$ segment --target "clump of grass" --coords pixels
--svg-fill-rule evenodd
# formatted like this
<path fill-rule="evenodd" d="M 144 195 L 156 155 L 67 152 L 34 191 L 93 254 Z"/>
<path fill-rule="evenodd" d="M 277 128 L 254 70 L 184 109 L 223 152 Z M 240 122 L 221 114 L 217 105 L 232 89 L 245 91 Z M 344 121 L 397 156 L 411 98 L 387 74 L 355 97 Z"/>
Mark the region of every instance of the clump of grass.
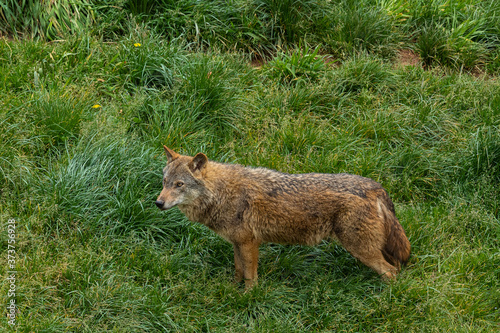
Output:
<path fill-rule="evenodd" d="M 149 26 L 158 33 L 170 39 L 181 38 L 189 43 L 193 49 L 211 49 L 238 50 L 243 49 L 248 51 L 261 49 L 257 44 L 266 44 L 267 40 L 263 34 L 258 30 L 260 25 L 257 17 L 249 14 L 249 6 L 247 2 L 237 1 L 228 2 L 219 0 L 206 2 L 187 0 L 185 1 L 168 1 L 156 2 L 151 10 L 153 14 L 147 20 Z"/>
<path fill-rule="evenodd" d="M 139 35 L 131 38 L 126 39 L 121 42 L 121 49 L 118 55 L 119 62 L 113 68 L 114 76 L 117 81 L 123 81 L 126 86 L 130 89 L 141 87 L 156 89 L 172 88 L 179 70 L 183 65 L 186 60 L 186 50 L 182 44 L 175 41 L 165 42 L 154 36 L 150 36 L 145 38 Z"/>
<path fill-rule="evenodd" d="M 96 15 L 94 19 L 95 24 L 90 27 L 89 32 L 94 36 L 98 36 L 104 40 L 102 41 L 115 41 L 132 33 L 137 26 L 137 17 L 131 14 L 130 10 L 126 10 L 126 4 L 125 0 L 116 0 L 112 1 L 104 0 L 92 0 L 92 9 Z"/>
<path fill-rule="evenodd" d="M 58 37 L 67 36 L 84 30 L 93 23 L 93 16 L 90 8 L 91 2 L 84 0 L 77 3 L 68 0 L 58 1 L 37 1 L 32 0 L 26 1 L 9 0 L 3 2 L 0 6 L 0 31 L 6 34 L 18 37 L 39 38 L 52 40 Z"/>
<path fill-rule="evenodd" d="M 158 152 L 139 146 L 132 141 L 126 140 L 117 141 L 107 137 L 97 140 L 90 137 L 81 141 L 63 157 L 64 162 L 50 165 L 46 173 L 35 186 L 36 190 L 41 197 L 50 200 L 43 204 L 53 208 L 48 214 L 47 231 L 56 229 L 64 231 L 76 224 L 78 228 L 97 230 L 107 233 L 118 234 L 155 230 L 158 236 L 167 236 L 160 225 L 161 219 L 153 203 L 158 191 L 161 187 L 161 171 L 165 162 L 157 159 Z"/>
<path fill-rule="evenodd" d="M 474 1 L 472 6 L 463 1 L 449 2 L 441 0 L 417 1 L 407 4 L 400 1 L 392 1 L 388 8 L 397 15 L 401 15 L 400 25 L 403 31 L 417 39 L 415 46 L 427 66 L 432 65 L 438 65 L 461 69 L 470 70 L 484 65 L 490 57 L 490 53 L 498 47 L 498 20 L 499 6 L 486 2 Z"/>
<path fill-rule="evenodd" d="M 82 124 L 86 117 L 91 107 L 80 97 L 71 96 L 67 97 L 60 95 L 56 92 L 47 92 L 40 92 L 32 103 L 32 120 L 37 129 L 37 133 L 48 146 L 53 146 L 58 148 L 62 147 L 65 143 L 71 141 L 75 142 L 79 136 Z"/>
<path fill-rule="evenodd" d="M 380 7 L 372 4 L 370 1 L 360 1 L 344 0 L 335 6 L 331 27 L 334 33 L 328 35 L 328 39 L 325 39 L 325 43 L 330 46 L 329 50 L 333 53 L 341 57 L 345 57 L 361 51 L 372 52 L 384 56 L 390 56 L 394 54 L 396 44 L 399 40 L 398 32 L 392 28 L 393 24 L 392 18 Z"/>
<path fill-rule="evenodd" d="M 444 64 L 452 62 L 451 55 L 451 51 L 447 42 L 446 31 L 441 26 L 441 28 L 434 26 L 424 26 L 419 35 L 416 45 L 416 49 L 425 66 L 429 66 L 434 63 L 442 63 Z"/>
<path fill-rule="evenodd" d="M 167 3 L 167 5 L 169 1 L 144 0 L 129 0 L 124 3 L 124 9 L 129 11 L 133 14 L 136 15 L 147 15 L 151 14 L 158 5 Z"/>
<path fill-rule="evenodd" d="M 128 116 L 130 123 L 130 131 L 138 133 L 146 140 L 151 140 L 161 147 L 161 144 L 168 144 L 174 147 L 192 147 L 194 142 L 200 143 L 204 140 L 212 143 L 223 142 L 225 138 L 238 131 L 238 125 L 242 116 L 240 95 L 246 91 L 254 78 L 253 73 L 239 58 L 211 55 L 193 54 L 179 71 L 178 76 L 178 84 L 174 89 L 149 95 L 142 104 L 133 110 Z"/>
<path fill-rule="evenodd" d="M 477 18 L 473 19 L 467 20 L 459 24 L 454 25 L 451 32 L 449 40 L 451 47 L 456 54 L 458 59 L 457 64 L 459 68 L 471 69 L 479 65 L 483 65 L 489 51 L 487 49 L 492 46 L 485 38 L 486 33 L 485 29 L 486 25 L 486 19 Z"/>
<path fill-rule="evenodd" d="M 318 46 L 313 50 L 306 46 L 302 49 L 298 49 L 294 51 L 289 55 L 285 53 L 281 52 L 269 62 L 265 66 L 269 74 L 269 77 L 282 83 L 298 83 L 305 80 L 317 80 L 321 74 L 325 71 L 326 67 L 325 60 L 323 56 L 318 55 L 320 47 Z"/>
<path fill-rule="evenodd" d="M 230 71 L 223 62 L 203 56 L 199 56 L 193 60 L 187 72 L 184 89 L 186 89 L 185 96 L 192 96 L 199 104 L 204 113 L 216 112 L 225 108 L 234 96 L 232 93 L 232 87 L 227 84 L 229 72 Z"/>
<path fill-rule="evenodd" d="M 283 47 L 292 47 L 305 39 L 311 30 L 316 31 L 312 39 L 321 42 L 321 32 L 328 29 L 328 18 L 329 8 L 326 1 L 294 0 L 281 1 L 269 0 L 241 1 L 219 1 L 201 2 L 188 0 L 176 2 L 164 2 L 155 6 L 151 11 L 155 13 L 151 17 L 150 25 L 156 31 L 171 37 L 177 38 L 181 36 L 198 47 L 205 49 L 215 48 L 229 50 L 240 50 L 263 56 L 268 56 L 270 52 Z"/>
<path fill-rule="evenodd" d="M 196 55 L 186 69 L 186 74 L 181 94 L 187 100 L 193 99 L 194 104 L 199 111 L 199 117 L 203 117 L 206 123 L 212 125 L 221 135 L 226 130 L 233 128 L 234 130 L 236 120 L 239 116 L 239 105 L 238 101 L 240 94 L 248 88 L 251 82 L 253 73 L 237 58 L 229 58 L 210 56 Z"/>
<path fill-rule="evenodd" d="M 299 116 L 299 120 L 295 121 L 285 115 L 280 121 L 278 125 L 279 126 L 270 140 L 276 143 L 277 152 L 281 155 L 297 154 L 303 158 L 307 158 L 311 154 L 323 149 L 327 143 L 325 129 L 324 130 L 325 124 L 320 122 L 314 126 L 311 126 L 312 120 L 304 116 Z M 307 123 L 304 119 L 308 119 Z"/>
<path fill-rule="evenodd" d="M 431 199 L 437 197 L 443 184 L 444 178 L 447 174 L 443 172 L 444 168 L 439 164 L 444 162 L 437 155 L 433 154 L 431 149 L 412 145 L 412 147 L 402 147 L 394 151 L 391 155 L 388 167 L 391 169 L 391 185 L 388 181 L 392 194 L 399 200 L 408 201 L 425 198 Z M 406 188 L 401 192 L 400 188 Z"/>
<path fill-rule="evenodd" d="M 254 15 L 258 16 L 263 29 L 269 31 L 268 40 L 279 47 L 285 45 L 296 44 L 304 38 L 308 28 L 312 27 L 311 21 L 325 15 L 325 8 L 321 1 L 302 0 L 287 0 L 283 1 L 277 0 L 256 0 L 252 3 L 255 8 Z"/>
<path fill-rule="evenodd" d="M 183 96 L 177 95 L 165 101 L 161 100 L 161 96 L 146 98 L 142 104 L 134 109 L 130 115 L 130 124 L 129 131 L 137 133 L 145 140 L 154 142 L 160 149 L 162 144 L 172 147 L 181 147 L 185 148 L 205 142 L 210 141 L 214 133 L 211 128 L 206 126 L 206 120 L 203 112 L 201 103 L 197 103 L 196 99 L 192 98 L 186 101 Z"/>
<path fill-rule="evenodd" d="M 54 72 L 53 63 L 46 60 L 50 52 L 50 46 L 41 41 L 23 41 L 15 42 L 4 39 L 0 41 L 0 71 L 2 75 L 0 80 L 2 89 L 3 88 L 7 91 L 16 92 L 19 94 L 23 93 L 28 89 L 33 88 L 34 79 L 34 75 L 38 75 L 41 82 L 44 75 Z"/>
<path fill-rule="evenodd" d="M 486 48 L 481 44 L 473 41 L 475 35 L 482 34 L 477 30 L 479 26 L 473 26 L 474 22 L 466 21 L 449 32 L 442 26 L 432 24 L 423 26 L 418 34 L 418 38 L 415 47 L 425 65 L 430 66 L 434 64 L 458 68 L 462 68 L 471 69 L 480 64 L 487 58 Z"/>
<path fill-rule="evenodd" d="M 47 56 L 42 63 L 39 70 L 42 71 L 42 75 L 52 74 L 49 79 L 55 80 L 68 77 L 67 82 L 71 82 L 71 77 L 80 78 L 82 75 L 78 72 L 85 72 L 90 67 L 102 67 L 107 61 L 103 59 L 102 44 L 97 42 L 88 34 L 80 34 L 68 38 L 59 44 L 57 48 L 52 48 L 52 56 Z M 54 72 L 62 72 L 66 75 L 61 75 L 56 79 Z"/>
<path fill-rule="evenodd" d="M 485 66 L 488 72 L 497 75 L 500 73 L 500 48 L 499 48 L 489 54 L 489 61 L 487 61 L 486 66 Z"/>
<path fill-rule="evenodd" d="M 20 199 L 24 188 L 29 183 L 28 179 L 32 173 L 34 162 L 32 156 L 42 152 L 38 147 L 41 146 L 39 137 L 33 136 L 29 129 L 24 126 L 23 122 L 18 120 L 16 112 L 11 111 L 6 113 L 0 113 L 0 198 L 7 204 L 13 197 L 17 197 L 14 202 Z"/>
<path fill-rule="evenodd" d="M 377 89 L 383 86 L 394 86 L 396 77 L 393 71 L 385 64 L 382 61 L 364 56 L 360 56 L 358 57 L 353 57 L 342 64 L 344 65 L 335 71 L 333 80 L 339 88 L 340 91 L 344 93 L 358 93 L 363 89 Z"/>
<path fill-rule="evenodd" d="M 500 183 L 500 129 L 495 126 L 489 126 L 487 127 L 479 128 L 470 138 L 468 148 L 469 152 L 464 159 L 463 166 L 464 175 L 468 178 L 479 178 L 481 175 L 486 174 L 490 176 L 493 181 Z"/>

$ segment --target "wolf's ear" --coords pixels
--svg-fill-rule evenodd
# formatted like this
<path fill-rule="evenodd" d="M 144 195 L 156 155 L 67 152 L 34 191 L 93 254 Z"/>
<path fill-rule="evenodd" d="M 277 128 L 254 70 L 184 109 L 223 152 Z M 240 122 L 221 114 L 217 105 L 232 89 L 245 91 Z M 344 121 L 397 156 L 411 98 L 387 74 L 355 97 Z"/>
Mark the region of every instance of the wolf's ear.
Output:
<path fill-rule="evenodd" d="M 198 153 L 197 155 L 193 157 L 193 158 L 188 164 L 189 169 L 194 173 L 194 172 L 198 170 L 201 171 L 206 165 L 208 161 L 208 159 L 206 155 L 202 153 Z"/>
<path fill-rule="evenodd" d="M 163 147 L 167 157 L 168 162 L 167 162 L 168 164 L 172 162 L 173 160 L 177 159 L 180 155 L 167 147 L 164 145 Z"/>

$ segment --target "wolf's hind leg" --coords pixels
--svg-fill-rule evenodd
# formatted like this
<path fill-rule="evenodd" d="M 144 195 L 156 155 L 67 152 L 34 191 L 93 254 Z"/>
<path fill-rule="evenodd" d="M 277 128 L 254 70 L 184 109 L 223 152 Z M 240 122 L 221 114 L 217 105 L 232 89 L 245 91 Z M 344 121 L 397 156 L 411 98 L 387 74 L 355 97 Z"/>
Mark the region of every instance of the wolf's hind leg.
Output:
<path fill-rule="evenodd" d="M 342 224 L 347 227 L 336 235 L 340 242 L 348 252 L 361 261 L 361 262 L 375 271 L 384 279 L 392 279 L 396 276 L 398 269 L 387 261 L 382 252 L 385 245 L 385 232 L 382 221 L 378 219 L 369 219 L 361 217 L 350 218 Z"/>
<path fill-rule="evenodd" d="M 375 271 L 380 275 L 382 279 L 386 280 L 390 280 L 395 278 L 397 273 L 397 268 L 392 265 L 386 261 L 381 251 L 377 253 L 351 253 L 363 263 Z"/>

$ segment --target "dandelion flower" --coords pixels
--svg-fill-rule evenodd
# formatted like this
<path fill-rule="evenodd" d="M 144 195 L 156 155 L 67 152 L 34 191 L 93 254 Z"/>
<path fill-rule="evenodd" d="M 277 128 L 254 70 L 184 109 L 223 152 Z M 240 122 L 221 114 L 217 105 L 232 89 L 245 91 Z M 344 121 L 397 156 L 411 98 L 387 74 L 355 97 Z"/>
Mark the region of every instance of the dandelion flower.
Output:
<path fill-rule="evenodd" d="M 97 104 L 96 104 L 91 107 L 95 109 L 97 108 L 101 108 L 101 105 Z"/>
<path fill-rule="evenodd" d="M 135 47 L 139 47 L 142 45 L 139 43 L 135 43 L 134 45 Z"/>

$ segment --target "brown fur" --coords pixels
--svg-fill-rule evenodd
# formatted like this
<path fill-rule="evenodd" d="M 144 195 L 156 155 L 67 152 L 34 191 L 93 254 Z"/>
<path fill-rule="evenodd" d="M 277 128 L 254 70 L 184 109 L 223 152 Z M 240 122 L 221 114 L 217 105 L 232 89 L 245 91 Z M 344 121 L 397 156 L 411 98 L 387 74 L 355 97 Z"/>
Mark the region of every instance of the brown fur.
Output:
<path fill-rule="evenodd" d="M 244 279 L 247 288 L 252 286 L 257 280 L 258 248 L 262 242 L 314 245 L 325 239 L 336 239 L 356 258 L 385 278 L 394 278 L 410 255 L 410 244 L 395 214 L 393 204 L 387 193 L 380 184 L 370 179 L 350 174 L 287 174 L 263 168 L 244 167 L 240 165 L 219 163 L 208 160 L 202 152 L 193 157 L 180 155 L 164 146 L 168 161 L 164 169 L 163 188 L 155 204 L 163 210 L 176 206 L 191 220 L 202 223 L 233 244 L 236 271 L 235 278 L 237 282 Z"/>

